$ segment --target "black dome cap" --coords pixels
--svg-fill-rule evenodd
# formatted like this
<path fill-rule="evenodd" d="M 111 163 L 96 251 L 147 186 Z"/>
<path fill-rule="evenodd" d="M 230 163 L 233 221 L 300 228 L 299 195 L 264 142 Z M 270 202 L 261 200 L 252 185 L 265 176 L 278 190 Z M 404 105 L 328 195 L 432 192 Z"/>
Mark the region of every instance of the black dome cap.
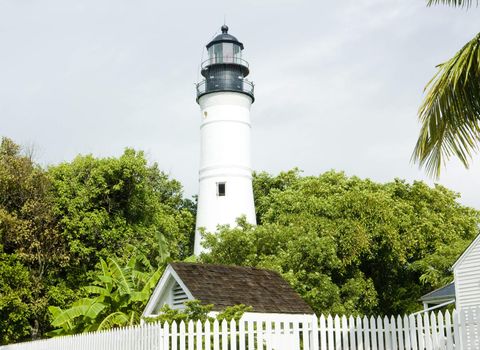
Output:
<path fill-rule="evenodd" d="M 216 36 L 213 40 L 209 42 L 206 46 L 207 49 L 211 47 L 212 45 L 223 42 L 229 43 L 233 43 L 239 45 L 243 51 L 244 47 L 243 44 L 237 40 L 237 38 L 232 35 L 228 34 L 229 29 L 227 25 L 224 25 L 221 27 L 222 33 Z"/>

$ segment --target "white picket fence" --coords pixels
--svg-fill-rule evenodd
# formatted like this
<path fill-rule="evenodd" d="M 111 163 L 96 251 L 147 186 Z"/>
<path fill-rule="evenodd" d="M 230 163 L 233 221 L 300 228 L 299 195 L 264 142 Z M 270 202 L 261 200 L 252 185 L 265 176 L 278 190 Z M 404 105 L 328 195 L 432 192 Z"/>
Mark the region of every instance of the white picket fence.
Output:
<path fill-rule="evenodd" d="M 153 324 L 77 335 L 2 346 L 0 350 L 162 350 L 303 350 L 460 350 L 480 350 L 480 308 L 459 312 L 434 313 L 417 315 L 378 318 L 334 316 L 306 316 L 302 317 L 270 316 L 247 317 L 238 322 L 201 322 Z"/>

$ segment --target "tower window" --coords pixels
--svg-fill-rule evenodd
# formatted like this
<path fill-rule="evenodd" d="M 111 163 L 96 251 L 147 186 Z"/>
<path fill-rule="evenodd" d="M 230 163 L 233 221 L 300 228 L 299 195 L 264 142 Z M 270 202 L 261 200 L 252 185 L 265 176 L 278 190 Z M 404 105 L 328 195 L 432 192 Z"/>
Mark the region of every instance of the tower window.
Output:
<path fill-rule="evenodd" d="M 217 196 L 225 196 L 226 194 L 226 183 L 224 182 L 220 182 L 218 183 L 217 184 Z"/>

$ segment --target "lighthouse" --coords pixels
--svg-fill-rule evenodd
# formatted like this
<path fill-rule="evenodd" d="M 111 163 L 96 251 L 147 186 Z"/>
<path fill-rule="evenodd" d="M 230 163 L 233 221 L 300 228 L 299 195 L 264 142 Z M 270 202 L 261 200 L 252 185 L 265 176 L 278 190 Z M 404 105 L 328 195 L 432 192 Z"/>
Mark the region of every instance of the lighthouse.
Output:
<path fill-rule="evenodd" d="M 203 250 L 201 231 L 202 227 L 207 232 L 215 232 L 218 225 L 228 224 L 234 226 L 238 217 L 244 215 L 249 223 L 256 224 L 252 182 L 252 175 L 250 149 L 250 136 L 251 132 L 250 109 L 254 99 L 254 84 L 246 79 L 249 73 L 249 63 L 242 58 L 243 44 L 228 32 L 228 26 L 222 25 L 220 34 L 207 44 L 208 59 L 201 64 L 201 73 L 204 79 L 196 85 L 197 99 L 201 112 L 201 150 L 199 174 L 199 187 L 194 252 L 197 257 Z"/>

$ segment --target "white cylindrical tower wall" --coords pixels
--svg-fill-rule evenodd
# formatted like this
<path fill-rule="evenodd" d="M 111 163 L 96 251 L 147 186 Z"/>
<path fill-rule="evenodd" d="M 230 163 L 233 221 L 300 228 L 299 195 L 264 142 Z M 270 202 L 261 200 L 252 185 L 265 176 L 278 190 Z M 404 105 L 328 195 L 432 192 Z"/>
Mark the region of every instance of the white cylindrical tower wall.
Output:
<path fill-rule="evenodd" d="M 218 225 L 228 224 L 234 226 L 238 217 L 245 215 L 248 222 L 256 224 L 252 182 L 252 175 L 250 155 L 250 135 L 251 131 L 250 116 L 250 108 L 253 101 L 252 97 L 244 93 L 228 91 L 207 93 L 198 99 L 201 111 L 201 155 L 199 175 L 199 187 L 194 254 L 199 255 L 204 249 L 201 244 L 202 240 L 199 229 L 203 228 L 208 232 L 215 232 Z"/>

